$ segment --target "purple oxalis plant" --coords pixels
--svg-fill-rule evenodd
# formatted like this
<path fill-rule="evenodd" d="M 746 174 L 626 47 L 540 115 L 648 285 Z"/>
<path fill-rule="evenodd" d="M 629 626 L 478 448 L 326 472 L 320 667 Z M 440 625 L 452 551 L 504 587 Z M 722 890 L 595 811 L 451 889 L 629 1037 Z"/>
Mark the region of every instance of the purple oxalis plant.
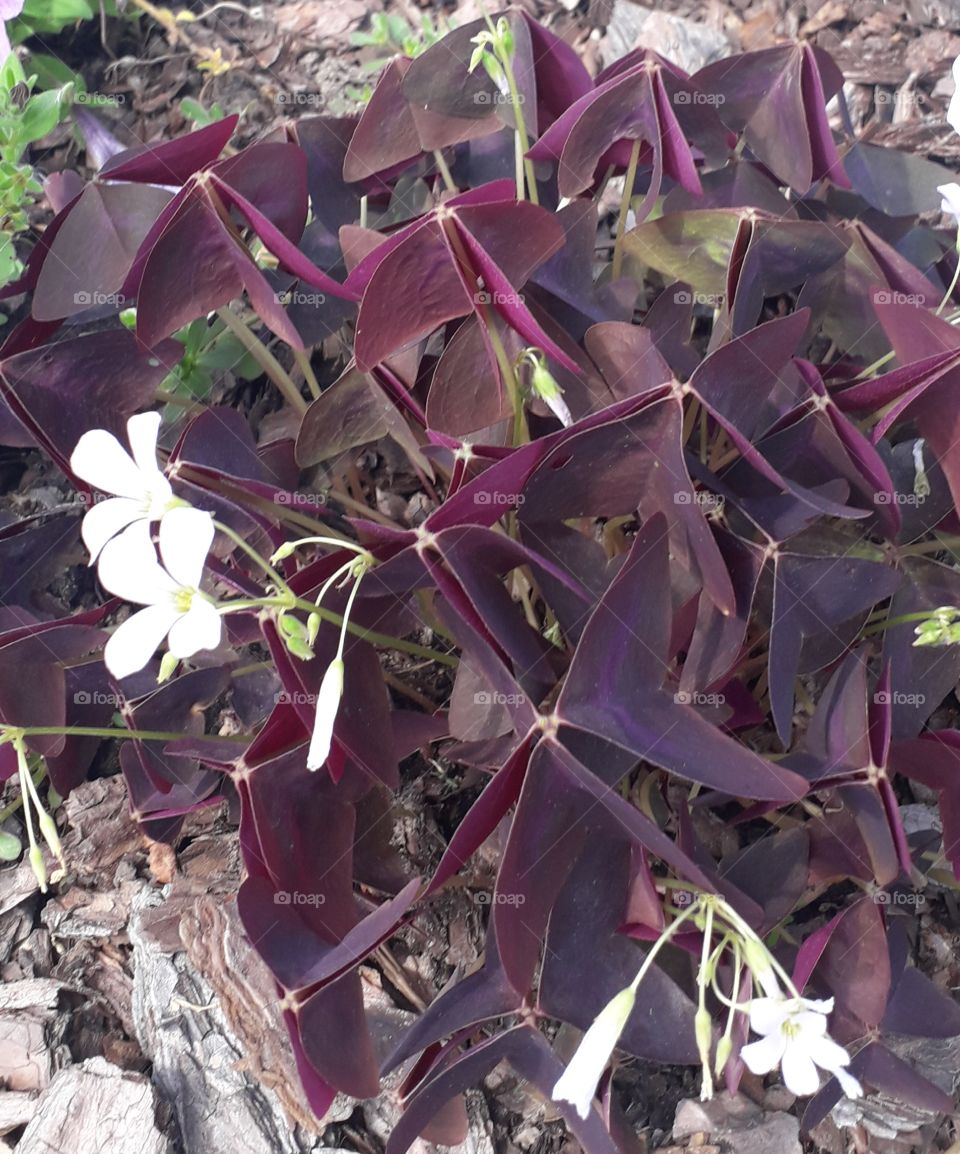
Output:
<path fill-rule="evenodd" d="M 4 290 L 18 311 L 0 355 L 1 442 L 48 455 L 87 507 L 0 524 L 0 777 L 20 779 L 31 862 L 50 884 L 43 850 L 62 856 L 42 780 L 62 796 L 83 781 L 102 743 L 117 740 L 132 813 L 150 838 L 175 844 L 194 811 L 230 801 L 245 865 L 239 915 L 275 983 L 305 1093 L 320 1118 L 338 1093 L 375 1096 L 382 1074 L 403 1066 L 404 1113 L 387 1150 L 401 1154 L 421 1132 L 449 1144 L 465 1136 L 458 1096 L 504 1062 L 559 1111 L 589 1154 L 626 1150 L 614 1053 L 701 1067 L 704 1093 L 779 1069 L 814 1126 L 841 1098 L 880 1092 L 935 1112 L 951 1103 L 897 1045 L 899 1035 L 935 1040 L 960 1033 L 960 1011 L 912 962 L 904 920 L 886 899 L 896 886 L 935 900 L 960 865 L 955 686 L 960 675 L 960 465 L 954 436 L 958 363 L 955 235 L 928 222 L 949 174 L 929 162 L 844 137 L 826 112 L 843 79 L 827 53 L 802 44 L 743 54 L 688 75 L 646 47 L 591 78 L 567 44 L 513 9 L 455 31 L 419 58 L 391 61 L 359 117 L 310 117 L 228 153 L 236 117 L 174 140 L 111 155 L 89 181 L 72 174 L 20 281 Z M 484 843 L 498 848 L 481 966 L 440 993 L 388 1053 L 368 1025 L 360 973 L 462 879 Z M 430 751 L 479 787 L 435 859 L 410 861 L 389 844 L 394 797 Z M 50 596 L 51 564 L 77 563 L 80 533 L 93 550 L 82 608 Z M 918 783 L 936 796 L 937 845 L 908 833 L 900 811 Z M 557 1020 L 584 1034 L 572 1059 L 543 1027 Z M 625 184 L 616 220 L 600 215 L 600 192 L 619 175 Z M 883 174 L 906 173 L 895 195 Z"/>

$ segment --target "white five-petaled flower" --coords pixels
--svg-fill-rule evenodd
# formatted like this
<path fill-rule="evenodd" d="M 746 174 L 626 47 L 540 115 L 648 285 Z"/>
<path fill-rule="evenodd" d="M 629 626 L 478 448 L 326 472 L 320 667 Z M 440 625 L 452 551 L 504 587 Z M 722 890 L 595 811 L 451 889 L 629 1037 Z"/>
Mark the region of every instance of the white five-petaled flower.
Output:
<path fill-rule="evenodd" d="M 808 1096 L 817 1092 L 820 1085 L 819 1067 L 836 1076 L 847 1097 L 858 1097 L 863 1093 L 860 1084 L 846 1069 L 851 1060 L 846 1050 L 827 1036 L 827 1015 L 833 1010 L 833 999 L 819 1001 L 801 998 L 781 996 L 752 999 L 748 1006 L 751 1029 L 762 1038 L 743 1047 L 739 1054 L 751 1072 L 760 1075 L 768 1073 L 780 1066 L 784 1084 L 796 1096 Z"/>
<path fill-rule="evenodd" d="M 115 436 L 103 429 L 90 430 L 82 435 L 69 461 L 75 475 L 97 488 L 115 496 L 92 505 L 84 517 L 80 530 L 93 564 L 108 541 L 135 522 L 155 522 L 177 504 L 169 481 L 157 464 L 156 450 L 161 417 L 157 411 L 132 416 L 127 423 L 127 434 L 132 453 L 128 453 Z"/>
<path fill-rule="evenodd" d="M 321 768 L 329 756 L 332 740 L 334 726 L 344 688 L 345 667 L 342 658 L 337 657 L 329 665 L 324 675 L 317 698 L 317 704 L 314 727 L 308 751 L 307 768 L 312 771 Z"/>
<path fill-rule="evenodd" d="M 166 636 L 171 654 L 180 659 L 191 657 L 200 650 L 216 648 L 221 639 L 222 621 L 215 604 L 199 590 L 204 564 L 216 531 L 210 514 L 184 506 L 170 511 L 161 520 L 159 534 L 161 565 L 152 542 L 149 523 L 141 519 L 105 545 L 100 558 L 99 577 L 105 588 L 126 600 L 147 606 L 124 621 L 108 640 L 103 657 L 110 672 L 119 680 L 143 668 Z"/>
<path fill-rule="evenodd" d="M 632 985 L 620 992 L 605 1006 L 586 1032 L 566 1069 L 552 1090 L 553 1100 L 570 1102 L 583 1120 L 588 1117 L 597 1086 L 635 1005 L 636 989 Z"/>

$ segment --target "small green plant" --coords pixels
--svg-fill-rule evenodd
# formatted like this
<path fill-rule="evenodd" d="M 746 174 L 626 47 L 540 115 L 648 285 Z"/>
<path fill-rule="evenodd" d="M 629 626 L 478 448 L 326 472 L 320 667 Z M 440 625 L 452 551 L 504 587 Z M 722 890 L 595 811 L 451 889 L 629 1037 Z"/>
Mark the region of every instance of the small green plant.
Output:
<path fill-rule="evenodd" d="M 102 10 L 106 16 L 117 16 L 117 6 L 114 0 L 38 0 L 26 0 L 21 13 L 10 27 L 12 43 L 18 44 L 35 35 L 54 35 L 82 21 L 97 18 Z"/>
<path fill-rule="evenodd" d="M 208 399 L 215 378 L 219 372 L 229 370 L 242 380 L 253 380 L 263 371 L 235 335 L 229 331 L 219 318 L 208 324 L 207 318 L 199 318 L 176 334 L 174 338 L 183 345 L 184 351 L 180 360 L 161 384 L 161 391 L 180 402 L 204 401 Z"/>
<path fill-rule="evenodd" d="M 222 106 L 216 102 L 207 108 L 197 100 L 187 97 L 180 101 L 180 110 L 185 119 L 189 120 L 199 129 L 226 118 L 226 113 Z"/>
<path fill-rule="evenodd" d="M 35 92 L 36 76 L 27 77 L 15 54 L 10 54 L 0 71 L 0 287 L 21 274 L 22 266 L 16 251 L 16 238 L 29 227 L 29 207 L 42 195 L 42 188 L 31 165 L 22 161 L 29 145 L 50 133 L 71 105 L 74 92 L 70 83 L 59 89 Z"/>
<path fill-rule="evenodd" d="M 374 13 L 371 18 L 369 31 L 351 33 L 350 42 L 355 47 L 372 47 L 379 50 L 375 59 L 369 61 L 363 66 L 371 72 L 379 69 L 385 57 L 400 54 L 410 57 L 417 57 L 443 36 L 448 29 L 438 27 L 429 14 L 422 15 L 420 29 L 413 28 L 402 16 L 396 14 Z"/>

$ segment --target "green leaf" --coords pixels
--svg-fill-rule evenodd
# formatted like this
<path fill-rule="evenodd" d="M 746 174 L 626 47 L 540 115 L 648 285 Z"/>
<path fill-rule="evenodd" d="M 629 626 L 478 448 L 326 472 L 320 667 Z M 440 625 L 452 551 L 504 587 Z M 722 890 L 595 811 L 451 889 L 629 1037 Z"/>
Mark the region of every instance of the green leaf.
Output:
<path fill-rule="evenodd" d="M 30 63 L 32 72 L 36 75 L 38 88 L 45 90 L 61 88 L 72 82 L 76 92 L 82 94 L 86 94 L 86 86 L 83 77 L 73 71 L 61 60 L 49 54 L 31 54 Z"/>
<path fill-rule="evenodd" d="M 0 78 L 4 87 L 9 93 L 17 84 L 26 82 L 26 76 L 16 53 L 10 53 L 0 71 Z"/>
<path fill-rule="evenodd" d="M 0 860 L 7 861 L 14 861 L 19 858 L 22 852 L 22 845 L 20 841 L 16 836 L 5 831 L 0 831 Z"/>
<path fill-rule="evenodd" d="M 49 134 L 59 122 L 63 106 L 61 89 L 39 92 L 30 98 L 22 113 L 18 137 L 20 143 L 23 147 Z"/>

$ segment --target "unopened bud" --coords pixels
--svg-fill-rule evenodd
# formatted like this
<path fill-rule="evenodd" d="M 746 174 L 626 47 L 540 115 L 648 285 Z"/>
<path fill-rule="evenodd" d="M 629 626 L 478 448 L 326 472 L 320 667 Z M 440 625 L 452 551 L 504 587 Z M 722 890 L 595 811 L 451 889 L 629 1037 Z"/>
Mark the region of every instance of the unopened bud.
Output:
<path fill-rule="evenodd" d="M 63 864 L 64 859 L 62 847 L 55 821 L 49 813 L 41 810 L 38 814 L 38 825 L 45 842 L 58 861 Z"/>
<path fill-rule="evenodd" d="M 295 551 L 296 547 L 296 543 L 292 542 L 285 542 L 271 555 L 270 560 L 271 565 L 275 565 L 292 555 Z"/>
<path fill-rule="evenodd" d="M 713 1038 L 713 1022 L 710 1013 L 704 1008 L 699 1008 L 695 1016 L 695 1032 L 697 1045 L 701 1060 L 705 1066 L 709 1064 L 709 1056 Z"/>
<path fill-rule="evenodd" d="M 175 672 L 179 663 L 179 659 L 171 652 L 167 652 L 163 656 L 157 678 L 157 682 L 162 684 L 170 679 Z"/>
<path fill-rule="evenodd" d="M 725 1033 L 718 1041 L 716 1049 L 714 1069 L 717 1077 L 720 1077 L 732 1054 L 733 1048 L 733 1043 L 732 1038 Z"/>
<path fill-rule="evenodd" d="M 318 635 L 322 620 L 318 612 L 312 612 L 307 619 L 307 640 L 310 647 L 312 648 L 316 641 Z"/>
<path fill-rule="evenodd" d="M 771 963 L 769 951 L 759 940 L 744 936 L 741 944 L 744 961 L 752 976 L 767 997 L 779 997 L 782 993 L 778 979 Z"/>
<path fill-rule="evenodd" d="M 498 20 L 497 27 L 497 33 L 500 44 L 503 51 L 507 56 L 512 56 L 514 51 L 515 44 L 512 27 L 509 21 L 506 17 L 502 17 Z"/>
<path fill-rule="evenodd" d="M 29 862 L 37 880 L 42 893 L 46 893 L 48 878 L 44 857 L 39 845 L 35 844 L 31 846 L 29 853 Z"/>

